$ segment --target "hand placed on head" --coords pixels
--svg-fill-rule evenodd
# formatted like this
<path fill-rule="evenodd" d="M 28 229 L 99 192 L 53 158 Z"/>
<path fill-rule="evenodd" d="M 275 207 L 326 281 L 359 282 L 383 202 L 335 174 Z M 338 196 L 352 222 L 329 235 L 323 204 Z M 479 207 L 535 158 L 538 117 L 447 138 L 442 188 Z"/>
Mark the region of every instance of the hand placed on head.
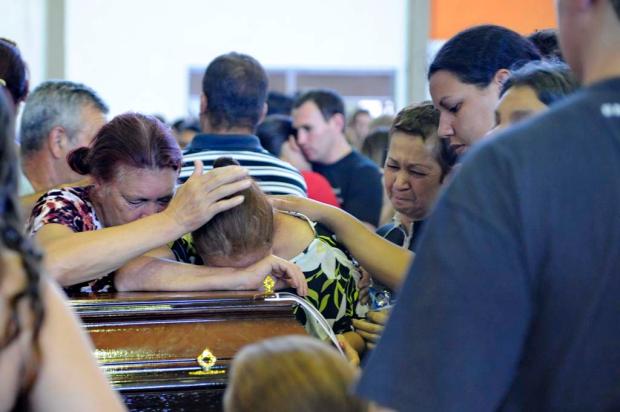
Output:
<path fill-rule="evenodd" d="M 216 214 L 236 206 L 243 202 L 243 196 L 230 196 L 249 187 L 251 183 L 247 169 L 237 166 L 228 166 L 215 169 L 203 174 L 203 164 L 199 161 L 194 161 L 195 168 L 193 174 L 178 190 L 170 203 L 163 213 L 167 213 L 183 230 L 186 234 L 196 229 L 208 221 Z"/>

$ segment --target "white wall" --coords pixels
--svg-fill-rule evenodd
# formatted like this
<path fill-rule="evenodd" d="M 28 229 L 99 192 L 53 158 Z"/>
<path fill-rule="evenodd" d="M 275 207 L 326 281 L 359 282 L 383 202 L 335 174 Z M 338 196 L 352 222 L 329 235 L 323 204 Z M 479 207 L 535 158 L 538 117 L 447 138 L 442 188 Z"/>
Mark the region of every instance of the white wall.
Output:
<path fill-rule="evenodd" d="M 197 109 L 188 107 L 188 67 L 205 67 L 215 56 L 234 50 L 255 56 L 266 68 L 281 68 L 374 69 L 396 69 L 400 80 L 404 69 L 405 19 L 405 0 L 259 0 L 66 0 L 66 78 L 91 85 L 110 104 L 113 114 L 129 110 L 164 114 L 169 120 Z M 396 86 L 400 94 L 401 85 Z"/>
<path fill-rule="evenodd" d="M 45 69 L 44 41 L 45 25 L 45 0 L 0 0 L 0 37 L 11 39 L 17 43 L 23 58 L 27 63 L 29 67 L 31 83 L 36 84 L 40 83 L 44 77 Z"/>

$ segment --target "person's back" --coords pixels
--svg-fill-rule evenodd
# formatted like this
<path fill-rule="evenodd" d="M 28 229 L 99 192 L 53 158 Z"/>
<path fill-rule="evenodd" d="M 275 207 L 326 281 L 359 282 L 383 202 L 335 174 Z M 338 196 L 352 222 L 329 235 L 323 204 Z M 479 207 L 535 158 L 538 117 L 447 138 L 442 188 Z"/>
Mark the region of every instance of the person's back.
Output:
<path fill-rule="evenodd" d="M 463 165 L 458 177 L 459 185 L 452 184 L 429 223 L 442 222 L 443 233 L 431 230 L 423 239 L 409 276 L 415 276 L 400 292 L 412 300 L 402 304 L 409 312 L 394 310 L 391 321 L 416 325 L 415 331 L 387 329 L 383 340 L 407 341 L 411 366 L 419 371 L 406 374 L 409 384 L 393 391 L 378 385 L 375 398 L 391 407 L 388 397 L 420 401 L 420 409 L 507 410 L 609 410 L 620 405 L 620 350 L 620 333 L 615 325 L 620 317 L 620 213 L 620 115 L 605 114 L 605 102 L 620 102 L 620 78 L 578 94 L 548 115 L 518 127 L 510 136 L 500 136 L 494 145 L 484 145 Z M 400 352 L 382 353 L 382 362 L 368 365 L 367 373 L 385 376 L 390 365 L 399 363 Z M 452 279 L 447 285 L 440 273 L 473 274 L 465 281 Z M 443 313 L 443 321 L 438 323 L 434 313 Z M 422 309 L 432 304 L 434 311 Z M 590 121 L 582 121 L 585 113 Z M 403 379 L 396 373 L 393 379 Z"/>
<path fill-rule="evenodd" d="M 616 325 L 620 314 L 620 188 L 617 184 L 620 174 L 620 60 L 617 49 L 606 48 L 601 40 L 620 34 L 620 3 L 599 2 L 577 9 L 572 0 L 559 1 L 562 43 L 571 66 L 589 87 L 564 101 L 544 115 L 518 125 L 474 149 L 443 196 L 431 218 L 401 295 L 410 298 L 397 304 L 379 346 L 367 366 L 359 391 L 391 407 L 414 405 L 420 410 L 510 410 L 604 411 L 620 409 L 620 333 Z M 407 388 L 391 388 L 381 382 L 389 371 L 392 378 L 408 382 Z M 407 342 L 407 356 L 397 355 L 401 342 Z M 396 364 L 400 369 L 395 375 L 392 370 Z M 402 325 L 416 325 L 409 331 Z M 579 38 L 572 37 L 578 27 Z"/>
<path fill-rule="evenodd" d="M 307 192 L 305 181 L 297 169 L 267 152 L 254 134 L 257 126 L 267 111 L 266 103 L 268 80 L 265 72 L 260 63 L 250 56 L 236 53 L 228 53 L 213 60 L 207 68 L 203 77 L 201 101 L 201 125 L 204 133 L 195 136 L 184 153 L 184 160 L 180 175 L 180 181 L 185 182 L 193 172 L 195 160 L 201 160 L 206 171 L 212 168 L 214 160 L 222 156 L 234 156 L 242 166 L 246 167 L 265 193 L 277 195 L 290 195 L 306 196 Z"/>

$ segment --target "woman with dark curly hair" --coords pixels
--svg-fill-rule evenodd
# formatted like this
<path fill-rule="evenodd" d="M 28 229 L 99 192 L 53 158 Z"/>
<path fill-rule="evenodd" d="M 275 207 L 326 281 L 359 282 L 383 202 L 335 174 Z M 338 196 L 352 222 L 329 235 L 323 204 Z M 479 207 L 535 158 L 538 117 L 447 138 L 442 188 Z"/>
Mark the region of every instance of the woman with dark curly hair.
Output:
<path fill-rule="evenodd" d="M 41 275 L 40 263 L 41 257 L 23 233 L 17 198 L 17 165 L 13 142 L 13 127 L 14 115 L 6 88 L 0 85 L 0 374 L 2 381 L 0 388 L 0 410 L 18 410 L 53 411 L 76 410 L 119 411 L 124 408 L 119 399 L 111 389 L 92 355 L 92 348 L 80 328 L 77 321 L 64 303 L 58 290 Z"/>

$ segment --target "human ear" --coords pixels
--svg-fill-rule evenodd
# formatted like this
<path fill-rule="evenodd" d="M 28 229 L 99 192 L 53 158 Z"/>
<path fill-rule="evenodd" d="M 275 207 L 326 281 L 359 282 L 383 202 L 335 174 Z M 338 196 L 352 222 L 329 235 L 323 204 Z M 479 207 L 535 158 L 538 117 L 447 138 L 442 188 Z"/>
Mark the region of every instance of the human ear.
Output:
<path fill-rule="evenodd" d="M 263 106 L 263 108 L 261 114 L 259 118 L 259 124 L 262 123 L 267 115 L 268 111 L 268 104 L 265 102 Z"/>
<path fill-rule="evenodd" d="M 330 118 L 329 123 L 333 124 L 337 130 L 344 132 L 345 128 L 345 120 L 343 114 L 337 113 Z"/>
<path fill-rule="evenodd" d="M 493 81 L 499 85 L 501 87 L 506 81 L 510 76 L 511 72 L 507 69 L 500 69 L 495 73 Z"/>
<path fill-rule="evenodd" d="M 201 115 L 206 114 L 208 106 L 208 101 L 207 96 L 203 93 L 201 93 L 200 102 L 200 113 Z"/>
<path fill-rule="evenodd" d="M 65 149 L 68 144 L 68 137 L 66 133 L 64 128 L 60 126 L 56 126 L 49 132 L 47 138 L 49 149 L 51 153 L 54 158 L 64 158 L 66 154 Z"/>

